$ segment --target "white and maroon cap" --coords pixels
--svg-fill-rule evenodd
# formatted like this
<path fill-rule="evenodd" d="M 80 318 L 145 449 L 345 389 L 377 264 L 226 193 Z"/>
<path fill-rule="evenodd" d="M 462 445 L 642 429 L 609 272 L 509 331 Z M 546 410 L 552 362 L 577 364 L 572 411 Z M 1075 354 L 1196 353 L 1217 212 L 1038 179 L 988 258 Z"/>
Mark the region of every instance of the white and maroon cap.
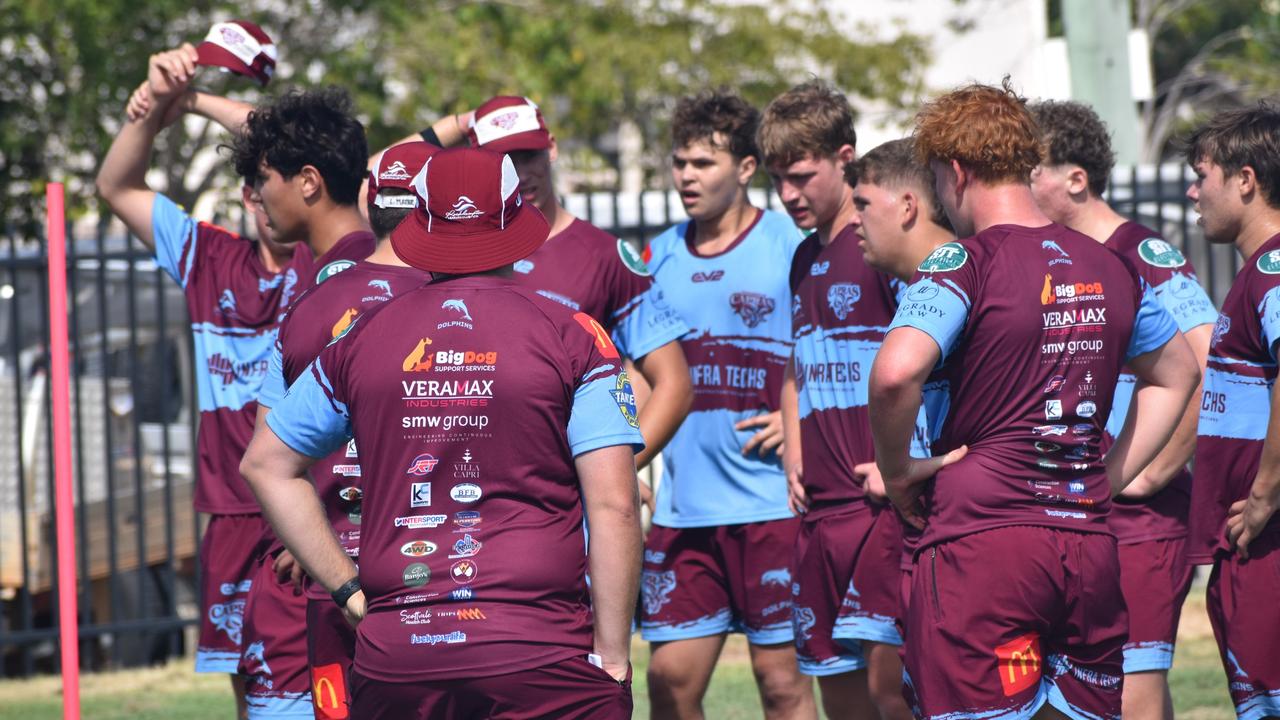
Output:
<path fill-rule="evenodd" d="M 374 162 L 368 181 L 367 200 L 368 205 L 384 208 L 418 207 L 421 203 L 413 182 L 429 158 L 441 149 L 437 146 L 429 143 L 418 141 L 393 146 L 383 151 Z M 407 190 L 409 194 L 398 194 L 381 193 L 382 190 L 391 188 Z"/>
<path fill-rule="evenodd" d="M 476 109 L 468 133 L 471 146 L 503 153 L 517 151 L 542 150 L 551 147 L 551 138 L 539 108 L 531 99 L 518 96 L 498 96 L 488 100 Z"/>
<path fill-rule="evenodd" d="M 393 230 L 390 237 L 393 249 L 399 258 L 412 267 L 435 273 L 462 274 L 491 270 L 527 257 L 545 242 L 549 234 L 549 225 L 538 209 L 521 201 L 518 176 L 510 157 L 483 149 L 455 148 L 440 151 L 429 157 L 412 183 L 414 190 L 424 202 Z"/>
<path fill-rule="evenodd" d="M 224 68 L 240 75 L 254 79 L 265 86 L 274 74 L 277 58 L 277 51 L 272 39 L 257 25 L 244 19 L 216 23 L 209 31 L 204 40 L 197 46 L 198 64 Z"/>

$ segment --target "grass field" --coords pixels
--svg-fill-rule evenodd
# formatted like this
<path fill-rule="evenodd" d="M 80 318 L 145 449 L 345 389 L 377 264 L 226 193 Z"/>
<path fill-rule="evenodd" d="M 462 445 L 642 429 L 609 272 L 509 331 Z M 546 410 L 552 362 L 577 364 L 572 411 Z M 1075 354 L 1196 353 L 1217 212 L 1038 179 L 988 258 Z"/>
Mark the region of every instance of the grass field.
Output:
<path fill-rule="evenodd" d="M 83 718 L 95 720 L 229 720 L 234 714 L 228 682 L 223 675 L 196 675 L 192 670 L 192 660 L 184 659 L 159 668 L 89 675 L 82 679 Z M 1205 612 L 1202 592 L 1191 596 L 1184 610 L 1175 665 L 1170 678 L 1178 717 L 1187 720 L 1228 720 L 1234 717 L 1226 690 L 1225 678 Z M 746 647 L 740 636 L 735 636 L 728 644 L 713 680 L 705 707 L 710 720 L 734 720 L 761 717 L 759 703 L 750 670 Z M 26 680 L 0 681 L 0 718 L 40 720 L 60 718 L 60 681 L 56 676 Z M 634 649 L 636 718 L 648 717 L 644 669 L 647 664 L 647 648 L 638 641 Z"/>

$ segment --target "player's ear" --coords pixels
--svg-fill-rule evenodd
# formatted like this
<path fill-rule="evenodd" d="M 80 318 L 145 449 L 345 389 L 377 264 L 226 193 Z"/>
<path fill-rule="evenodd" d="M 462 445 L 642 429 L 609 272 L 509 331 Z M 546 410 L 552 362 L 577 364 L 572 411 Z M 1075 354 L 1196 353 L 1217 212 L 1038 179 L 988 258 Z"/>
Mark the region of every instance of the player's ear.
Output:
<path fill-rule="evenodd" d="M 554 135 L 549 134 L 549 146 L 547 152 L 548 152 L 549 160 L 554 163 L 557 159 L 558 155 L 558 146 Z"/>
<path fill-rule="evenodd" d="M 757 159 L 753 156 L 748 155 L 738 161 L 738 181 L 740 185 L 748 185 L 758 166 Z"/>
<path fill-rule="evenodd" d="M 920 203 L 919 198 L 913 191 L 907 190 L 900 197 L 900 221 L 901 227 L 905 229 L 914 225 L 920 213 Z"/>
<path fill-rule="evenodd" d="M 852 145 L 846 144 L 840 147 L 836 152 L 836 156 L 842 169 L 845 166 L 852 162 L 856 159 L 856 150 Z"/>
<path fill-rule="evenodd" d="M 1066 184 L 1068 191 L 1071 195 L 1079 195 L 1088 191 L 1088 178 L 1087 173 L 1083 168 L 1074 165 L 1067 171 Z"/>
<path fill-rule="evenodd" d="M 310 200 L 319 198 L 321 194 L 327 191 L 324 180 L 319 170 L 314 165 L 304 165 L 299 171 L 296 178 L 304 198 Z"/>
<path fill-rule="evenodd" d="M 1245 164 L 1236 174 L 1234 178 L 1237 184 L 1241 197 L 1245 198 L 1253 194 L 1258 188 L 1257 178 L 1256 173 L 1251 166 Z"/>

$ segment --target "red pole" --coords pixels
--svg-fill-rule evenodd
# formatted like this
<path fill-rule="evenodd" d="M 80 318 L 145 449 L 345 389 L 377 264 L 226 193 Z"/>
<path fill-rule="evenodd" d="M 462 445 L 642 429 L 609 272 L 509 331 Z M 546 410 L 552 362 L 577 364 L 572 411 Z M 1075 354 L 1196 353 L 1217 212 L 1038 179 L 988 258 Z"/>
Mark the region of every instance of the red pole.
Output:
<path fill-rule="evenodd" d="M 63 720 L 80 720 L 76 554 L 73 506 L 69 371 L 66 247 L 64 189 L 62 183 L 50 183 L 47 188 L 48 277 L 50 315 L 49 364 L 53 420 L 57 555 L 63 707 Z"/>

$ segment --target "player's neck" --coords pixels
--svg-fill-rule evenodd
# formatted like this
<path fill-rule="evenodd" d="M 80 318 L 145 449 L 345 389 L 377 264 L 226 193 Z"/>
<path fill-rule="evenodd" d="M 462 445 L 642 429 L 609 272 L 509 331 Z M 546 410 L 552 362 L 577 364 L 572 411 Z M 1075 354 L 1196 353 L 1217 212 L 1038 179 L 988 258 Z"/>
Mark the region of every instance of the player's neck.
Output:
<path fill-rule="evenodd" d="M 295 251 L 292 248 L 286 252 L 282 248 L 280 254 L 275 253 L 265 242 L 257 241 L 259 257 L 265 269 L 272 274 L 277 274 L 283 271 L 292 259 Z"/>
<path fill-rule="evenodd" d="M 725 251 L 750 227 L 755 223 L 760 213 L 759 209 L 751 205 L 744 190 L 726 210 L 714 216 L 698 218 L 693 221 L 694 235 L 694 245 L 699 255 L 713 255 Z"/>
<path fill-rule="evenodd" d="M 831 219 L 824 223 L 819 223 L 815 229 L 818 235 L 820 244 L 825 247 L 833 241 L 835 236 L 851 223 L 855 213 L 855 209 L 852 199 L 852 188 L 844 185 L 841 202 L 838 209 Z"/>
<path fill-rule="evenodd" d="M 1105 243 L 1128 219 L 1118 213 L 1101 198 L 1091 196 L 1076 212 L 1072 217 L 1066 219 L 1063 224 L 1070 228 L 1088 236 L 1101 243 Z"/>
<path fill-rule="evenodd" d="M 997 225 L 1014 225 L 1026 227 L 1042 227 L 1052 222 L 1039 208 L 1032 195 L 1029 186 L 1022 184 L 1004 183 L 995 185 L 973 182 L 966 190 L 969 196 L 966 200 L 972 208 L 973 225 L 975 234 Z"/>
<path fill-rule="evenodd" d="M 538 206 L 550 226 L 549 239 L 564 231 L 577 219 L 560 205 L 559 201 L 553 196 L 550 202 Z"/>
<path fill-rule="evenodd" d="M 1254 255 L 1260 247 L 1271 238 L 1280 233 L 1280 210 L 1273 210 L 1268 208 L 1260 212 L 1251 214 L 1241 225 L 1241 230 L 1234 243 L 1242 257 L 1246 260 Z"/>
<path fill-rule="evenodd" d="M 361 231 L 369 231 L 369 227 L 356 206 L 342 206 L 330 203 L 327 207 L 314 209 L 308 223 L 309 245 L 315 258 L 320 258 L 348 234 Z"/>
<path fill-rule="evenodd" d="M 399 267 L 410 267 L 396 255 L 388 237 L 379 239 L 374 252 L 366 258 L 366 262 L 383 265 Z"/>

